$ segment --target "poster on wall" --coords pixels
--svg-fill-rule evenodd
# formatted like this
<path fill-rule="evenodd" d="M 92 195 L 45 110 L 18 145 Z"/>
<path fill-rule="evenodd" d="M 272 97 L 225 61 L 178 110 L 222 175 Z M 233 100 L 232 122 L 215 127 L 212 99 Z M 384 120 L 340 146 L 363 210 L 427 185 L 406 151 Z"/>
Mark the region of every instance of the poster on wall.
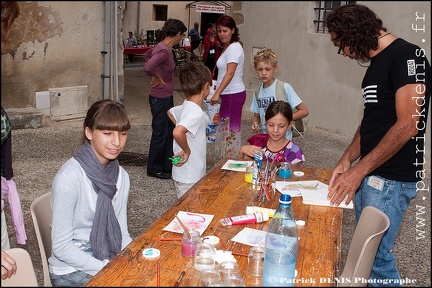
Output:
<path fill-rule="evenodd" d="M 196 4 L 196 12 L 214 13 L 225 14 L 225 7 L 223 6 L 208 5 L 202 4 Z"/>

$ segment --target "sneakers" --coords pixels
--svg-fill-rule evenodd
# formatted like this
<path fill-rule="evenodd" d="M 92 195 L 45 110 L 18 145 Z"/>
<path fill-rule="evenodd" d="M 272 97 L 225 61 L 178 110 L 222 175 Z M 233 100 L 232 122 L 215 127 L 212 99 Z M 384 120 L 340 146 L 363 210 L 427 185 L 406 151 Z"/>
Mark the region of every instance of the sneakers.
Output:
<path fill-rule="evenodd" d="M 171 179 L 171 175 L 170 173 L 162 172 L 147 172 L 147 174 L 148 176 L 160 179 Z"/>

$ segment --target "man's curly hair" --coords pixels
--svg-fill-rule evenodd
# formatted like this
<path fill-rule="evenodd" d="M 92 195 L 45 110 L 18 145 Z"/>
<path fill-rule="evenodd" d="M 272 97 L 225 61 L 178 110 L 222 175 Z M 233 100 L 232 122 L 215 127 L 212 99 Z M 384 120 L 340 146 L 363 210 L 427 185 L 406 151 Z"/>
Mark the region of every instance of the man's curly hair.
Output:
<path fill-rule="evenodd" d="M 370 60 L 370 50 L 378 50 L 378 38 L 380 35 L 380 30 L 387 31 L 383 24 L 382 20 L 371 10 L 366 6 L 358 4 L 346 4 L 348 5 L 341 6 L 332 11 L 328 16 L 326 20 L 326 24 L 330 32 L 334 32 L 336 35 L 336 39 L 340 41 L 344 46 L 349 47 L 350 53 L 354 54 L 357 60 Z"/>

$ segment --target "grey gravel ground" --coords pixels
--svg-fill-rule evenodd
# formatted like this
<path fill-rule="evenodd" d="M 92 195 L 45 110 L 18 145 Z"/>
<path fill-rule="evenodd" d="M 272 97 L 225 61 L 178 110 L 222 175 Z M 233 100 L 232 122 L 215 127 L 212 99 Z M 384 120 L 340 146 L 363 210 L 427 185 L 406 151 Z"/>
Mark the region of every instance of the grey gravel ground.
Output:
<path fill-rule="evenodd" d="M 40 285 L 42 287 L 42 266 L 36 238 L 29 209 L 31 203 L 34 199 L 50 190 L 53 177 L 64 162 L 73 155 L 78 147 L 82 131 L 81 120 L 73 120 L 54 122 L 48 120 L 48 126 L 36 129 L 13 130 L 13 155 L 15 178 L 21 199 L 28 239 L 26 245 L 18 245 L 12 228 L 12 223 L 8 220 L 8 229 L 12 247 L 20 247 L 29 251 L 32 257 Z M 407 212 L 395 244 L 394 251 L 402 278 L 417 281 L 404 286 L 431 287 L 431 265 L 430 224 L 431 216 L 430 193 L 422 190 L 412 202 Z M 130 175 L 131 183 L 128 212 L 130 235 L 135 237 L 145 229 L 174 203 L 176 199 L 173 181 L 156 179 L 146 176 L 146 166 L 124 166 Z M 125 73 L 125 106 L 133 118 L 133 123 L 125 151 L 134 153 L 147 154 L 151 134 L 150 119 L 150 110 L 148 106 L 148 94 L 149 78 L 143 73 L 141 68 L 126 68 Z M 332 169 L 351 140 L 349 137 L 330 132 L 311 126 L 305 135 L 305 139 L 298 137 L 293 140 L 303 149 L 306 156 L 305 165 Z M 344 209 L 342 246 L 340 272 L 344 264 L 355 225 L 354 210 Z M 250 135 L 250 113 L 245 110 L 242 137 L 243 143 Z M 208 166 L 211 167 L 215 161 L 212 146 L 208 144 Z M 175 93 L 175 103 L 179 104 L 184 100 L 177 83 Z M 427 177 L 424 181 L 427 188 L 430 188 L 430 163 L 427 168 Z M 9 206 L 5 205 L 6 217 L 10 219 Z"/>

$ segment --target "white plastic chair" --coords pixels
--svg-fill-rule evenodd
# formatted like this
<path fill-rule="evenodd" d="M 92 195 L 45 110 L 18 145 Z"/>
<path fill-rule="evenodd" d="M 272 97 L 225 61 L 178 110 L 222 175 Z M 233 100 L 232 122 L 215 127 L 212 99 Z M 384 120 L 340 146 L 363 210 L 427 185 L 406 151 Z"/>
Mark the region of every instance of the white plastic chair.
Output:
<path fill-rule="evenodd" d="M 370 276 L 375 256 L 384 233 L 386 232 L 390 224 L 390 220 L 383 212 L 376 208 L 371 206 L 368 206 L 363 209 L 353 235 L 343 272 L 337 280 L 338 284 L 338 287 L 366 287 L 368 283 L 367 282 Z M 359 279 L 363 279 L 363 281 L 359 281 Z"/>
<path fill-rule="evenodd" d="M 38 244 L 40 251 L 43 268 L 44 284 L 45 287 L 50 287 L 52 286 L 49 274 L 48 262 L 48 258 L 50 257 L 52 249 L 51 232 L 51 191 L 37 198 L 31 203 L 30 210 L 37 238 Z"/>
<path fill-rule="evenodd" d="M 37 287 L 38 283 L 33 264 L 29 253 L 25 250 L 21 248 L 12 248 L 4 251 L 16 261 L 17 269 L 16 274 L 9 278 L 4 279 L 6 280 L 1 280 L 1 287 Z"/>

